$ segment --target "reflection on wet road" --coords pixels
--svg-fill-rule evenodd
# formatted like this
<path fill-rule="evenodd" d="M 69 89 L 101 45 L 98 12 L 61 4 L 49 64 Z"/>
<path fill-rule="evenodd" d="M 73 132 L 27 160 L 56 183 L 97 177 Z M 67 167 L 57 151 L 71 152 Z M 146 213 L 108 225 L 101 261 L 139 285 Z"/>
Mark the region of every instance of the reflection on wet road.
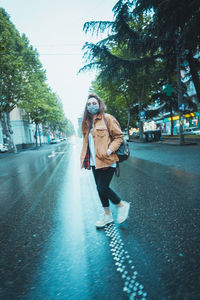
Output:
<path fill-rule="evenodd" d="M 112 186 L 124 199 L 131 202 L 131 208 L 129 220 L 125 224 L 120 226 L 113 224 L 108 226 L 103 230 L 96 230 L 95 225 L 96 220 L 102 210 L 99 202 L 91 172 L 79 169 L 80 139 L 75 139 L 67 143 L 57 145 L 38 151 L 27 151 L 0 161 L 0 182 L 1 190 L 0 213 L 0 245 L 1 249 L 0 266 L 0 299 L 8 300 L 23 299 L 29 300 L 88 299 L 198 299 L 199 291 L 199 261 L 200 257 L 199 242 L 199 176 L 179 169 L 132 157 L 121 166 L 121 177 L 113 179 Z M 116 220 L 116 208 L 112 206 L 113 214 Z"/>

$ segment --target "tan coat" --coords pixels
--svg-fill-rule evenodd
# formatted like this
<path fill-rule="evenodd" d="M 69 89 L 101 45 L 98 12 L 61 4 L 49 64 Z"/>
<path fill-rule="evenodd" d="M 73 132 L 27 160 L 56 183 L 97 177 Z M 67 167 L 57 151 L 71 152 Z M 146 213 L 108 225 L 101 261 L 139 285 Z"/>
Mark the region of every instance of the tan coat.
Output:
<path fill-rule="evenodd" d="M 94 121 L 94 125 L 93 129 L 92 134 L 94 140 L 95 152 L 96 168 L 102 168 L 107 167 L 111 165 L 115 162 L 119 160 L 117 155 L 114 153 L 117 151 L 123 140 L 123 134 L 121 130 L 120 126 L 116 119 L 110 114 L 104 114 L 107 121 L 111 136 L 110 137 L 102 114 L 99 114 Z M 83 145 L 81 153 L 81 168 L 83 168 L 83 163 L 86 155 L 88 144 L 88 136 L 89 132 L 83 132 Z M 110 155 L 108 155 L 107 152 L 108 148 L 114 152 Z"/>

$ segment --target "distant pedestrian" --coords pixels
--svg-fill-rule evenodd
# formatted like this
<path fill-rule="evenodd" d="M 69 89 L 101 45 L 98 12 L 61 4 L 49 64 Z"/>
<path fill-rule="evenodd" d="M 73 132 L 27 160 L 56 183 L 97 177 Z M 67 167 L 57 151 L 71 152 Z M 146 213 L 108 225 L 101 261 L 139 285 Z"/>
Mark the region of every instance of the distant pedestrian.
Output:
<path fill-rule="evenodd" d="M 81 168 L 92 169 L 98 193 L 104 210 L 104 214 L 102 218 L 96 222 L 96 228 L 103 228 L 105 225 L 113 222 L 112 212 L 110 212 L 109 201 L 118 206 L 118 211 L 117 222 L 120 223 L 124 222 L 128 216 L 130 205 L 129 203 L 120 199 L 120 198 L 109 186 L 117 166 L 118 157 L 114 151 L 117 151 L 123 139 L 123 135 L 119 123 L 112 115 L 104 113 L 105 109 L 105 106 L 102 100 L 95 94 L 90 94 L 88 97 L 85 108 L 82 123 L 83 145 L 81 155 Z M 105 117 L 109 128 L 110 136 L 104 119 Z"/>

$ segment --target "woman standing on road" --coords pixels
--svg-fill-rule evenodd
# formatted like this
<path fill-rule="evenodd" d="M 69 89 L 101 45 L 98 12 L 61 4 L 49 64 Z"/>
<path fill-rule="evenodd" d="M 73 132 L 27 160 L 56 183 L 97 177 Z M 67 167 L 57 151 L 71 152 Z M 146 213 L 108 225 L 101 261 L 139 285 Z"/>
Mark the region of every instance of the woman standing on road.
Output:
<path fill-rule="evenodd" d="M 82 124 L 83 144 L 81 155 L 81 168 L 92 169 L 98 193 L 105 213 L 101 219 L 96 222 L 96 228 L 102 228 L 107 224 L 113 222 L 113 218 L 109 206 L 109 200 L 114 204 L 118 206 L 118 211 L 117 222 L 120 223 L 124 222 L 128 216 L 130 205 L 127 201 L 122 201 L 119 197 L 109 186 L 117 165 L 118 157 L 114 151 L 117 151 L 123 139 L 123 134 L 119 124 L 115 118 L 112 115 L 104 113 L 105 106 L 102 100 L 95 94 L 90 94 L 86 103 Z M 105 118 L 110 131 L 110 136 L 106 125 Z"/>

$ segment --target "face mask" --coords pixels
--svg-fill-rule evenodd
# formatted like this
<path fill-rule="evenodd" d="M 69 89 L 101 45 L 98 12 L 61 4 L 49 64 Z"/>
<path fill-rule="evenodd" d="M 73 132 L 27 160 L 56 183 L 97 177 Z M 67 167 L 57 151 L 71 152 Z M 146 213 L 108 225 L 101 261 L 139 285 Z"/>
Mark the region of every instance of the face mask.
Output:
<path fill-rule="evenodd" d="M 99 104 L 97 103 L 98 104 L 93 105 L 95 104 L 92 104 L 88 106 L 87 107 L 88 112 L 92 114 L 96 114 L 98 112 L 99 108 Z"/>

